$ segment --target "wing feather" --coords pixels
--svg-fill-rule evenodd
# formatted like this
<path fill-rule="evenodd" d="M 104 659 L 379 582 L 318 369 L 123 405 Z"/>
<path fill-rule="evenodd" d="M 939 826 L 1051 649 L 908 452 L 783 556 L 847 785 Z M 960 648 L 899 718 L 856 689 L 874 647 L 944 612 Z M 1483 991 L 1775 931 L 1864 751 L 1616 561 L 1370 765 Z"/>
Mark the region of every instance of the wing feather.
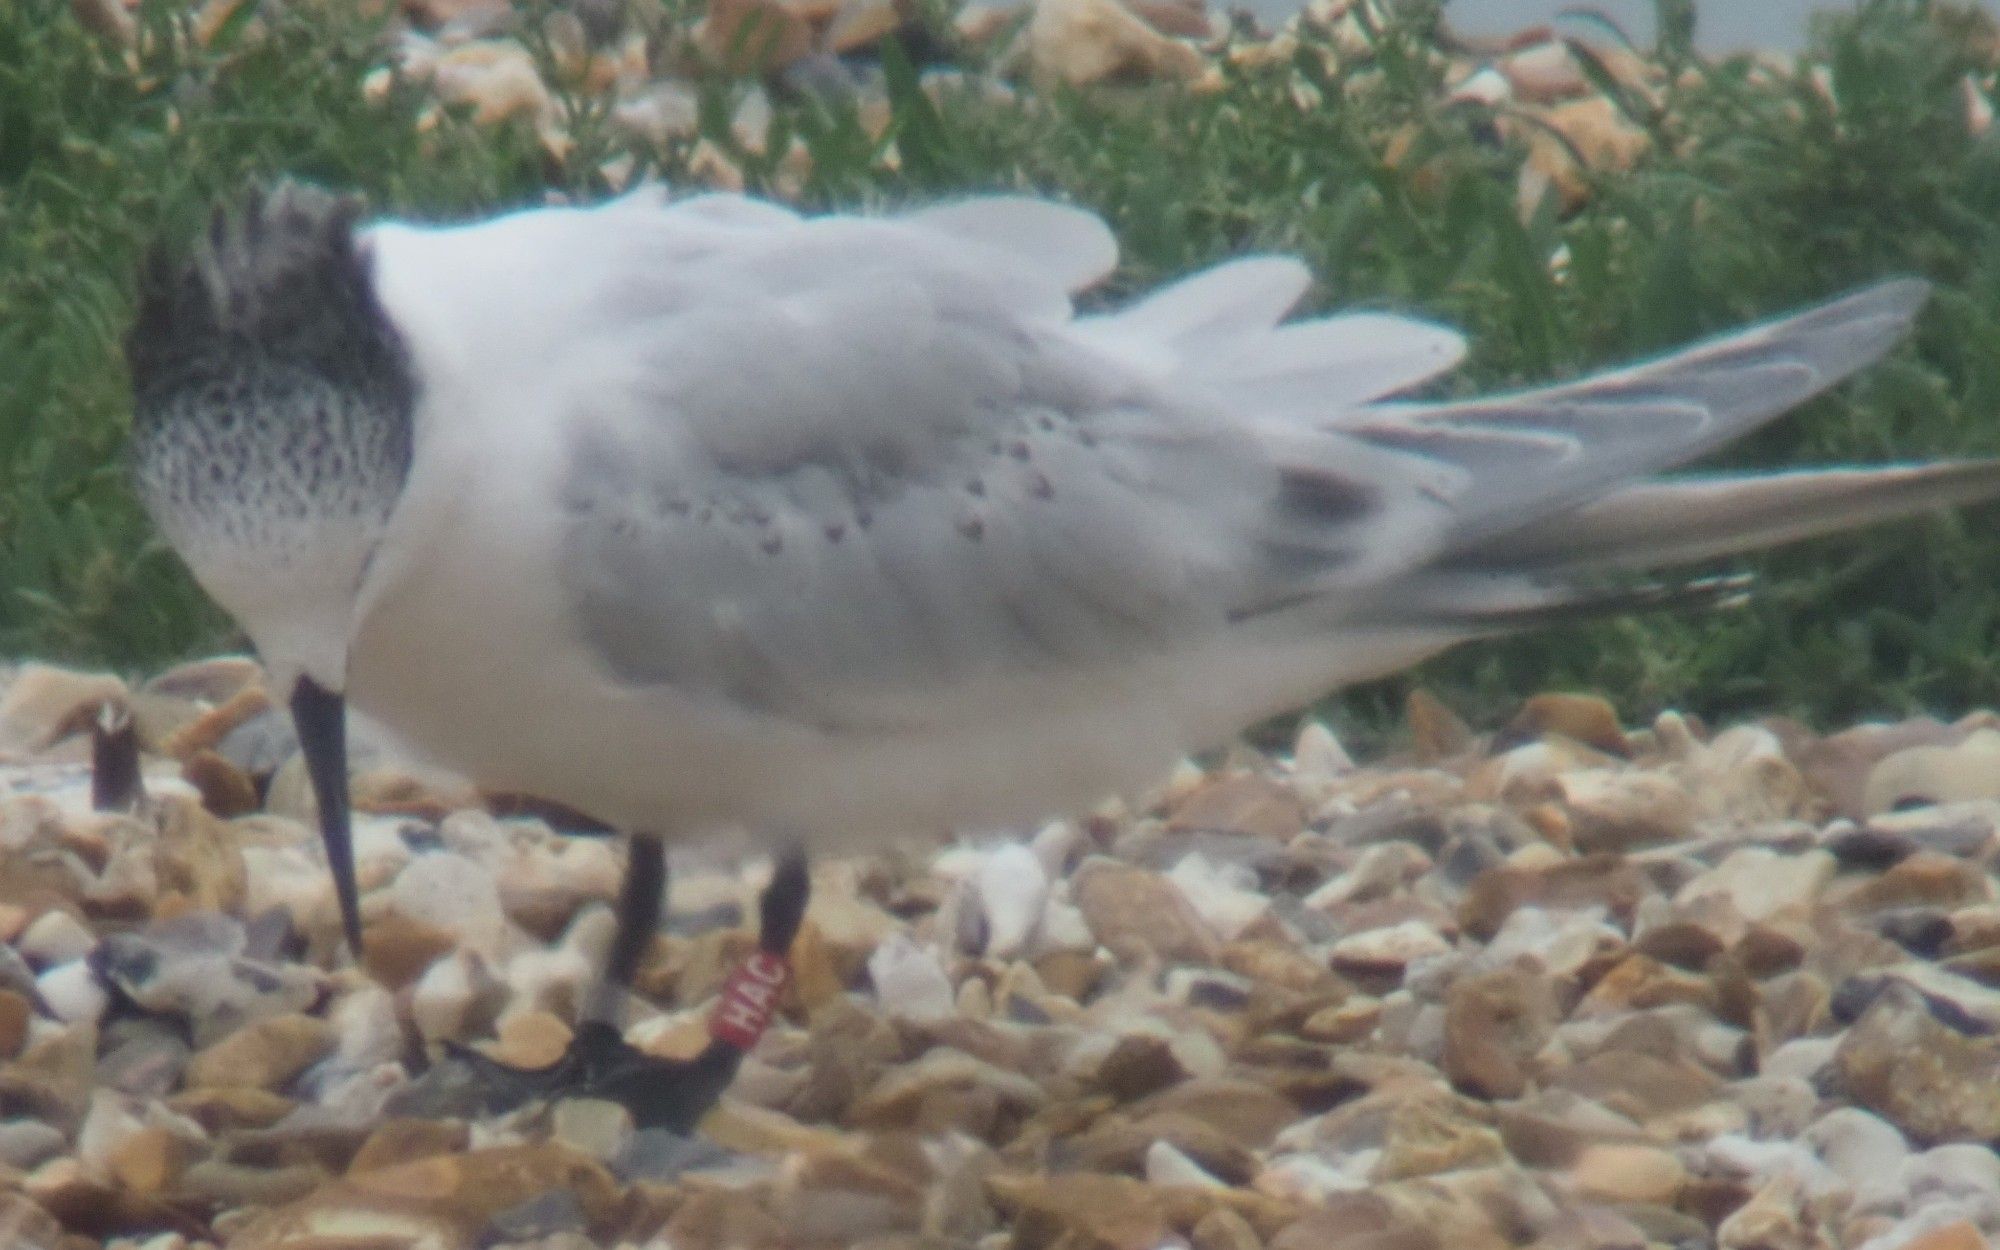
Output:
<path fill-rule="evenodd" d="M 420 368 L 455 402 L 430 404 L 420 422 L 474 421 L 484 393 L 540 397 L 510 408 L 559 426 L 560 574 L 575 626 L 612 675 L 838 731 L 945 716 L 942 690 L 1016 690 L 1020 680 L 1132 671 L 1132 658 L 1212 653 L 1242 629 L 1282 652 L 1292 674 L 1308 631 L 1386 622 L 1415 631 L 1398 654 L 1575 602 L 1527 577 L 1520 562 L 1547 548 L 1577 566 L 1615 560 L 1587 544 L 1561 554 L 1565 518 L 1627 529 L 1703 502 L 1690 488 L 1633 487 L 1633 479 L 1687 462 L 1874 361 L 1905 331 L 1923 297 L 1921 283 L 1888 284 L 1642 365 L 1521 394 L 1449 403 L 1381 402 L 1454 365 L 1465 347 L 1457 333 L 1406 317 L 1360 312 L 1284 324 L 1308 279 L 1295 260 L 1254 256 L 1198 274 L 1113 313 L 1076 319 L 1069 296 L 1104 277 L 1117 255 L 1104 224 L 1080 210 L 1018 198 L 977 199 L 891 218 L 807 217 L 735 197 L 627 199 L 595 210 L 539 210 L 456 231 L 386 226 L 371 232 L 385 302 L 412 339 Z M 1809 491 L 1813 528 L 2000 488 L 1984 469 L 1965 477 Z M 1802 532 L 1779 514 L 1794 496 L 1775 488 L 1731 495 L 1729 519 L 1655 553 L 1669 559 Z M 1261 708 L 1280 695 L 1274 668 L 1239 696 Z"/>

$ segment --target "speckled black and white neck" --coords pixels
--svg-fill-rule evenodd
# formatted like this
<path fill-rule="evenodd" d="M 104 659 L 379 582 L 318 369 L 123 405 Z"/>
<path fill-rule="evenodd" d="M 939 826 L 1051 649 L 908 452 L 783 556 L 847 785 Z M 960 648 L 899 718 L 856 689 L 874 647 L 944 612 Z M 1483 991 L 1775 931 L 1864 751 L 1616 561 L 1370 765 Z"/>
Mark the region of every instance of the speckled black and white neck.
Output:
<path fill-rule="evenodd" d="M 405 348 L 373 292 L 368 254 L 355 241 L 356 203 L 310 187 L 286 182 L 268 194 L 252 194 L 234 214 L 216 214 L 204 245 L 179 261 L 157 252 L 140 278 L 137 316 L 126 345 L 134 399 L 130 462 L 138 492 L 164 533 L 205 583 L 259 570 L 280 574 L 300 563 L 373 545 L 401 491 L 410 465 L 415 384 Z"/>

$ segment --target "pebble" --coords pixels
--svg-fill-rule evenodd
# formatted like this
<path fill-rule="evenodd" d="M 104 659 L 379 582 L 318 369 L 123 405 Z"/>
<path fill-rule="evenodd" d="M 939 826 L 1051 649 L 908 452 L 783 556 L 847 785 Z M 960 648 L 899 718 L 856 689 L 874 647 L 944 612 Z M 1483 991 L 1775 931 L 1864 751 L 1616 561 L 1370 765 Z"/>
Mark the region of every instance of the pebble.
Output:
<path fill-rule="evenodd" d="M 1211 931 L 1225 941 L 1233 941 L 1242 936 L 1271 913 L 1270 899 L 1257 888 L 1256 873 L 1247 867 L 1218 863 L 1199 853 L 1183 856 L 1167 874 L 1167 879 L 1176 885 Z"/>
<path fill-rule="evenodd" d="M 38 996 L 56 1018 L 66 1023 L 95 1023 L 110 1006 L 110 996 L 89 964 L 80 958 L 51 968 L 36 979 L 35 986 Z"/>
<path fill-rule="evenodd" d="M 1896 811 L 1902 808 L 2000 799 L 2000 730 L 1982 727 L 1955 744 L 1913 746 L 1886 756 L 1868 774 L 1863 800 L 1864 809 L 1871 815 Z"/>
<path fill-rule="evenodd" d="M 1570 1166 L 1566 1177 L 1580 1197 L 1599 1202 L 1642 1204 L 1672 1207 L 1690 1178 L 1687 1169 L 1673 1152 L 1655 1146 L 1601 1142 L 1585 1148 Z"/>
<path fill-rule="evenodd" d="M 1417 961 L 1445 954 L 1451 949 L 1450 943 L 1430 925 L 1420 920 L 1408 921 L 1352 935 L 1335 942 L 1328 956 L 1335 971 L 1357 976 L 1387 975 L 1399 978 Z"/>
<path fill-rule="evenodd" d="M 0 1165 L 18 1172 L 31 1171 L 47 1160 L 64 1152 L 70 1141 L 68 1135 L 54 1125 L 31 1119 L 10 1119 L 0 1121 Z"/>
<path fill-rule="evenodd" d="M 122 700 L 128 691 L 124 682 L 112 674 L 79 672 L 39 663 L 28 663 L 15 672 L 0 694 L 0 757 L 10 752 L 30 753 L 46 749 L 76 727 L 77 710 L 109 700 Z"/>
<path fill-rule="evenodd" d="M 1838 868 L 1834 856 L 1820 849 L 1790 856 L 1762 847 L 1747 847 L 1730 853 L 1718 866 L 1686 883 L 1675 897 L 1676 906 L 1692 910 L 1712 898 L 1725 902 L 1737 918 L 1754 923 L 1807 916 Z"/>
<path fill-rule="evenodd" d="M 1206 833 L 1255 837 L 1278 842 L 1287 841 L 1301 833 L 1307 821 L 1303 802 L 1295 790 L 1273 778 L 1250 773 L 1235 773 L 1212 779 L 1204 778 L 1171 808 L 1166 826 L 1169 832 L 1192 834 Z"/>
<path fill-rule="evenodd" d="M 1355 770 L 1355 762 L 1328 726 L 1317 720 L 1308 720 L 1300 729 L 1293 750 L 1293 775 L 1300 784 L 1309 784 L 1329 781 Z"/>
<path fill-rule="evenodd" d="M 31 963 L 45 968 L 81 960 L 97 946 L 97 938 L 85 924 L 66 910 L 52 908 L 30 924 L 14 943 L 15 950 Z"/>
<path fill-rule="evenodd" d="M 1039 931 L 1050 890 L 1049 876 L 1041 860 L 1030 847 L 1008 842 L 983 857 L 970 882 L 986 927 L 982 954 L 993 959 L 1012 959 L 1026 954 Z"/>
<path fill-rule="evenodd" d="M 473 951 L 460 950 L 432 964 L 411 990 L 410 1015 L 418 1031 L 428 1040 L 465 1040 L 489 1024 L 505 1003 L 505 986 L 491 971 L 486 960 Z"/>
<path fill-rule="evenodd" d="M 1211 964 L 1219 952 L 1217 939 L 1179 888 L 1157 873 L 1097 858 L 1081 866 L 1071 881 L 1072 897 L 1098 943 L 1115 950 L 1137 946 L 1168 960 Z"/>
<path fill-rule="evenodd" d="M 190 1057 L 186 1071 L 186 1082 L 192 1089 L 236 1088 L 277 1089 L 286 1086 L 300 1073 L 331 1051 L 338 1041 L 331 1023 L 305 1014 L 285 1014 L 258 1019 Z"/>
<path fill-rule="evenodd" d="M 1962 1140 L 1990 1141 L 2000 1136 L 2000 1047 L 1987 1040 L 1968 1038 L 1939 1022 L 1913 990 L 1897 989 L 1881 994 L 1845 1034 L 1835 1055 L 1834 1066 L 1844 1089 L 1863 1107 L 1886 1118 L 1914 1140 L 1927 1145 Z"/>
<path fill-rule="evenodd" d="M 1549 980 L 1543 976 L 1512 969 L 1454 980 L 1447 991 L 1440 1068 L 1456 1089 L 1480 1098 L 1509 1099 L 1522 1095 L 1535 1068 L 1535 1056 L 1550 1042 L 1561 1014 L 1561 1005 Z"/>
<path fill-rule="evenodd" d="M 904 934 L 895 934 L 881 944 L 868 959 L 867 968 L 878 1006 L 885 1016 L 920 1022 L 944 1019 L 955 1014 L 955 993 L 953 985 L 933 950 L 918 945 Z"/>
<path fill-rule="evenodd" d="M 380 812 L 360 826 L 370 955 L 364 970 L 341 958 L 312 828 L 263 809 L 224 821 L 183 797 L 141 821 L 106 821 L 14 784 L 0 763 L 0 857 L 35 848 L 0 874 L 0 1168 L 77 1249 L 171 1208 L 185 1245 L 518 1247 L 855 1245 L 877 1250 L 1044 1245 L 1071 1250 L 1308 1250 L 1352 1244 L 1833 1246 L 1950 1250 L 2000 1228 L 2000 911 L 1989 870 L 2000 799 L 1819 820 L 1834 761 L 1869 771 L 1911 749 L 1956 749 L 1982 728 L 1919 725 L 1817 739 L 1795 726 L 1701 730 L 1672 715 L 1630 732 L 1601 699 L 1537 698 L 1492 737 L 1418 699 L 1425 762 L 1356 763 L 1315 723 L 1278 759 L 1240 748 L 1210 768 L 1190 763 L 1160 793 L 1042 828 L 1031 841 L 822 860 L 796 960 L 798 992 L 698 1137 L 636 1131 L 623 1107 L 578 1097 L 500 1117 L 434 1080 L 446 1040 L 530 1067 L 562 1054 L 609 935 L 621 853 L 615 840 L 561 838 L 537 817 L 492 818 L 463 790 L 382 757 L 370 765 Z M 623 1021 L 634 1045 L 683 1056 L 705 1044 L 705 1002 L 742 952 L 760 870 L 692 850 Z M 217 684 L 234 723 L 163 707 L 161 740 L 220 742 L 265 718 L 243 686 Z"/>
<path fill-rule="evenodd" d="M 397 876 L 389 896 L 396 911 L 451 934 L 463 946 L 490 956 L 498 955 L 509 924 L 491 869 L 459 853 L 439 851 L 415 856 Z"/>
<path fill-rule="evenodd" d="M 1192 80 L 1207 67 L 1204 60 L 1191 44 L 1164 35 L 1120 0 L 1035 0 L 1027 32 L 1028 56 L 1036 76 L 1043 81 L 1071 86 L 1083 86 L 1121 77 Z"/>

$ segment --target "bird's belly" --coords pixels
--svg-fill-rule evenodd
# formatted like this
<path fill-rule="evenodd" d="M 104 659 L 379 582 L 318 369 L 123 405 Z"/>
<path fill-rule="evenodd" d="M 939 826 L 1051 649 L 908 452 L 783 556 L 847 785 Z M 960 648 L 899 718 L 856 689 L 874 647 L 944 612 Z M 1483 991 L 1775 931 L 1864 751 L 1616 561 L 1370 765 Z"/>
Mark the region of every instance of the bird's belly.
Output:
<path fill-rule="evenodd" d="M 1183 747 L 1181 726 L 1138 693 L 1143 682 L 1103 682 L 1056 699 L 1015 698 L 1006 713 L 981 698 L 942 696 L 935 717 L 909 727 L 823 727 L 717 704 L 667 686 L 622 683 L 598 666 L 557 605 L 526 595 L 500 612 L 469 609 L 490 598 L 492 569 L 441 574 L 382 596 L 357 632 L 350 660 L 349 698 L 422 755 L 492 791 L 522 792 L 560 802 L 622 827 L 681 833 L 728 826 L 816 841 L 850 841 L 1019 824 L 1084 810 L 1112 794 L 1142 786 L 1166 770 Z"/>

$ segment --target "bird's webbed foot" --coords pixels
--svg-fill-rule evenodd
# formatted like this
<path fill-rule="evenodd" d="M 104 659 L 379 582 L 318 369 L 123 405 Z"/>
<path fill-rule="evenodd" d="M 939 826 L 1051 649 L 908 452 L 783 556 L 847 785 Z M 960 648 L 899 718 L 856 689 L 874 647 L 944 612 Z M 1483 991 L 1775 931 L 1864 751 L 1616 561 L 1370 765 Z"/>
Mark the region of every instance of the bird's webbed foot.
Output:
<path fill-rule="evenodd" d="M 626 1107 L 638 1129 L 663 1128 L 682 1134 L 690 1133 L 730 1086 L 744 1056 L 756 1045 L 775 1013 L 791 975 L 788 953 L 801 924 L 810 890 L 804 857 L 793 851 L 781 857 L 761 899 L 759 947 L 726 980 L 709 1021 L 710 1042 L 692 1059 L 672 1060 L 650 1055 L 628 1043 L 615 1025 L 598 1018 L 581 1023 L 565 1053 L 553 1063 L 539 1068 L 513 1067 L 464 1046 L 450 1045 L 449 1052 L 471 1075 L 480 1107 L 494 1113 L 536 1102 L 572 1098 L 606 1099 Z M 626 936 L 632 918 L 626 906 L 633 890 L 621 904 L 621 938 L 615 942 L 607 979 L 624 988 L 637 965 Z M 657 893 L 657 875 L 646 884 Z M 650 938 L 651 923 L 642 926 Z"/>

